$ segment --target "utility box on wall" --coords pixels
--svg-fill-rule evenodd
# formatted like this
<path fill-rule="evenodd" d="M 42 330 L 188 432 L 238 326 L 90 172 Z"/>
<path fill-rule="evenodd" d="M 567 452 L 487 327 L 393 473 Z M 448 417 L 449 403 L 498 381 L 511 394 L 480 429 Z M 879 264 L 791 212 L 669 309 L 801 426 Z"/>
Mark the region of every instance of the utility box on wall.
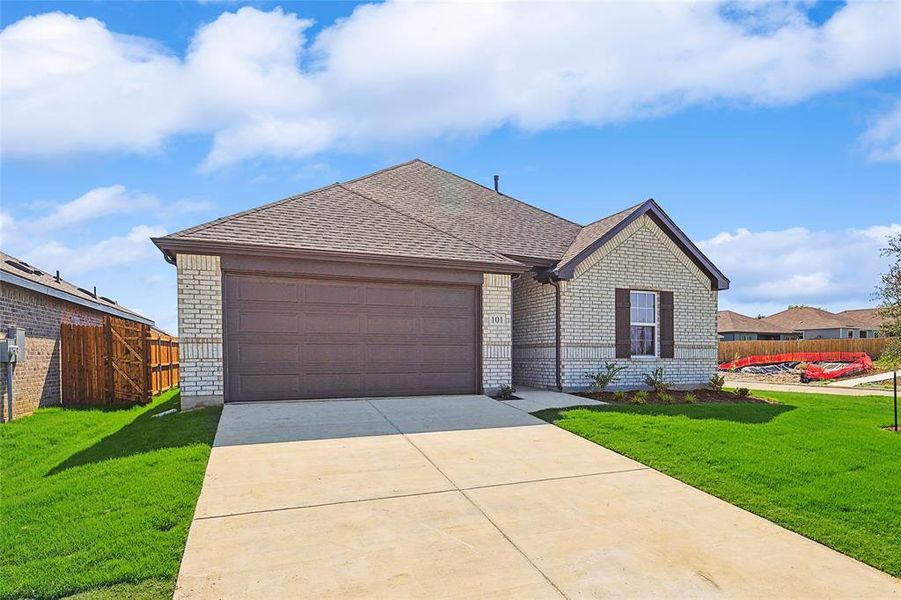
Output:
<path fill-rule="evenodd" d="M 26 357 L 26 338 L 24 329 L 16 327 L 10 327 L 7 332 L 7 338 L 0 341 L 0 363 L 14 363 L 23 362 Z"/>

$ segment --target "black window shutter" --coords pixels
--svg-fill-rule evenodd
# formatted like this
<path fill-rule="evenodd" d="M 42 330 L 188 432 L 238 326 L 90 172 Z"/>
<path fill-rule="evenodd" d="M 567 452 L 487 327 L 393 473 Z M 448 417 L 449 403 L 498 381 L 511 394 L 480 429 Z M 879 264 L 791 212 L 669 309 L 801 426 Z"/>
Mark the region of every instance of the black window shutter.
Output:
<path fill-rule="evenodd" d="M 660 354 L 661 358 L 674 358 L 674 294 L 670 291 L 661 291 L 659 294 L 660 312 L 659 310 L 660 326 Z"/>
<path fill-rule="evenodd" d="M 615 288 L 615 354 L 616 358 L 631 358 L 630 327 L 631 323 L 630 314 L 630 289 Z"/>

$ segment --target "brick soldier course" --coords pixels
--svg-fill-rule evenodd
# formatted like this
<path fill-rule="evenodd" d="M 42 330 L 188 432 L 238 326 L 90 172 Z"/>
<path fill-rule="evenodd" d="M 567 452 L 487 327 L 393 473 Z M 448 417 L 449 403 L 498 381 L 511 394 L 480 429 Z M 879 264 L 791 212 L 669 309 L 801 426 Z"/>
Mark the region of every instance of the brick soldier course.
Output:
<path fill-rule="evenodd" d="M 687 387 L 703 385 L 715 370 L 717 354 L 716 317 L 718 291 L 728 288 L 729 281 L 695 246 L 652 199 L 583 227 L 417 159 L 347 182 L 339 183 L 223 218 L 153 240 L 178 270 L 183 403 L 187 406 L 266 398 L 290 399 L 292 389 L 306 389 L 302 373 L 314 373 L 325 397 L 366 396 L 369 389 L 382 394 L 442 393 L 441 355 L 459 370 L 462 345 L 451 345 L 452 321 L 442 323 L 440 286 L 478 286 L 479 344 L 475 392 L 493 394 L 505 383 L 545 388 L 580 389 L 587 387 L 585 375 L 611 361 L 623 366 L 619 387 L 637 387 L 652 369 L 663 366 L 667 380 Z M 641 330 L 629 323 L 630 290 L 654 294 L 654 342 L 651 356 L 632 356 L 633 337 Z M 230 272 L 268 287 L 260 292 L 263 302 L 223 298 L 223 283 Z M 243 378 L 252 377 L 253 397 L 244 394 L 242 384 L 230 383 L 229 361 L 239 361 Z M 330 281 L 329 301 L 300 298 L 320 280 Z M 230 302 L 245 302 L 224 320 Z M 240 328 L 241 342 L 231 338 L 230 327 Z M 290 369 L 300 361 L 314 369 Z M 262 334 L 257 344 L 252 337 L 256 326 Z M 342 369 L 345 360 L 354 362 L 355 369 Z M 259 364 L 259 376 L 246 365 Z M 618 294 L 626 304 L 616 308 Z"/>

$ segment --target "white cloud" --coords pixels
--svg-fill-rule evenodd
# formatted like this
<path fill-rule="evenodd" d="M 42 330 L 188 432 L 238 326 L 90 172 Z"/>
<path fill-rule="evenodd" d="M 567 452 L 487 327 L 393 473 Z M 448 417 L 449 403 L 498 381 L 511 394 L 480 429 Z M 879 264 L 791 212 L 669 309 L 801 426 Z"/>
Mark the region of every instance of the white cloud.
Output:
<path fill-rule="evenodd" d="M 70 227 L 91 220 L 108 215 L 135 212 L 157 207 L 160 203 L 153 195 L 137 192 L 130 192 L 122 185 L 94 188 L 72 201 L 57 205 L 52 213 L 31 223 L 30 227 L 41 230 L 49 230 Z"/>
<path fill-rule="evenodd" d="M 891 108 L 871 121 L 867 130 L 861 137 L 860 141 L 869 159 L 875 162 L 896 162 L 901 161 L 901 101 L 897 101 Z"/>
<path fill-rule="evenodd" d="M 873 305 L 872 294 L 880 273 L 886 269 L 885 259 L 880 256 L 880 249 L 885 246 L 887 237 L 901 233 L 901 224 L 872 226 L 868 228 L 830 231 L 813 231 L 803 228 L 793 228 L 776 231 L 754 232 L 741 228 L 734 233 L 723 232 L 697 245 L 731 280 L 731 289 L 720 294 L 720 307 L 733 309 L 750 315 L 767 314 L 784 309 L 789 304 L 807 304 L 835 310 Z"/>
<path fill-rule="evenodd" d="M 35 265 L 55 265 L 68 276 L 76 276 L 92 271 L 110 267 L 128 265 L 146 259 L 159 258 L 159 250 L 151 243 L 150 238 L 165 235 L 166 231 L 161 227 L 153 227 L 145 225 L 134 226 L 125 236 L 114 236 L 92 243 L 77 247 L 68 246 L 58 241 L 47 241 L 28 250 L 22 258 Z"/>
<path fill-rule="evenodd" d="M 822 25 L 811 23 L 796 4 L 640 3 L 422 3 L 392 2 L 359 6 L 351 16 L 323 29 L 313 41 L 304 36 L 312 22 L 278 9 L 268 12 L 246 7 L 227 13 L 198 29 L 184 57 L 176 57 L 150 40 L 113 34 L 99 21 L 55 13 L 26 18 L 7 27 L 0 36 L 4 59 L 2 94 L 4 153 L 13 156 L 55 156 L 84 151 L 154 151 L 173 135 L 192 131 L 212 135 L 212 147 L 201 167 L 214 170 L 253 157 L 301 158 L 328 149 L 346 149 L 443 136 L 477 135 L 508 123 L 530 132 L 572 123 L 596 125 L 664 114 L 692 105 L 716 102 L 778 106 L 897 72 L 901 66 L 901 42 L 894 25 L 901 17 L 901 5 L 894 2 L 848 3 Z"/>

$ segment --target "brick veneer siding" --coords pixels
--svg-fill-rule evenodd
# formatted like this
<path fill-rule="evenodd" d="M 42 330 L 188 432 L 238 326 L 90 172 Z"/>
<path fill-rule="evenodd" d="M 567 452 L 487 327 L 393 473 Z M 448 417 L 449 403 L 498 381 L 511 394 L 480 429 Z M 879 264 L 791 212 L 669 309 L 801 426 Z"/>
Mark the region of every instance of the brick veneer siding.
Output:
<path fill-rule="evenodd" d="M 60 327 L 61 323 L 102 324 L 103 314 L 85 307 L 4 282 L 0 286 L 0 338 L 5 338 L 8 327 L 13 325 L 23 328 L 26 334 L 26 359 L 16 365 L 13 381 L 13 419 L 33 413 L 39 407 L 57 405 L 61 402 Z M 7 420 L 6 374 L 4 369 L 0 374 L 0 391 L 2 395 L 2 406 L 0 412 L 3 421 Z"/>
<path fill-rule="evenodd" d="M 222 332 L 222 279 L 219 256 L 212 256 L 177 254 L 180 382 L 182 408 L 222 404 L 224 382 Z"/>
<path fill-rule="evenodd" d="M 485 273 L 483 277 L 482 296 L 482 386 L 485 393 L 491 395 L 495 393 L 501 385 L 512 384 L 511 363 L 511 275 Z"/>
<path fill-rule="evenodd" d="M 556 388 L 556 322 L 555 289 L 552 285 L 539 283 L 531 274 L 526 273 L 514 280 L 512 288 L 512 313 L 513 317 L 512 338 L 512 374 L 514 384 L 524 385 L 541 388 Z"/>
<path fill-rule="evenodd" d="M 643 216 L 630 225 L 577 267 L 573 279 L 561 283 L 561 376 L 564 389 L 580 389 L 586 387 L 585 372 L 599 369 L 607 360 L 626 366 L 616 383 L 616 387 L 633 387 L 641 385 L 645 374 L 659 366 L 664 367 L 667 379 L 678 385 L 697 386 L 706 382 L 716 369 L 717 351 L 716 317 L 718 292 L 711 290 L 710 280 L 666 235 L 649 217 Z M 656 291 L 667 290 L 674 292 L 674 359 L 615 359 L 614 288 L 624 288 Z M 659 353 L 659 325 L 655 347 Z"/>

